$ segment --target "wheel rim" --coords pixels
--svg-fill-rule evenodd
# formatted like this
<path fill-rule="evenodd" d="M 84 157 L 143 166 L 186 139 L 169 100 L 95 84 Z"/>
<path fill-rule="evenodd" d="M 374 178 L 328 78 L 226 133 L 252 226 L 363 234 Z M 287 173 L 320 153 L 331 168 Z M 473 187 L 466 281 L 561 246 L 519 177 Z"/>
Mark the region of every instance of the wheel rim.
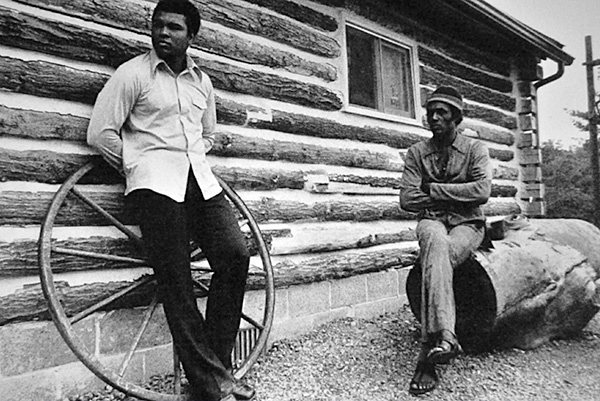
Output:
<path fill-rule="evenodd" d="M 98 350 L 91 351 L 75 332 L 73 325 L 141 289 L 151 286 L 154 280 L 152 276 L 145 276 L 107 297 L 69 315 L 61 302 L 54 278 L 52 257 L 58 254 L 73 258 L 86 258 L 107 260 L 111 263 L 129 263 L 133 266 L 147 266 L 142 259 L 102 254 L 74 248 L 63 248 L 55 246 L 56 239 L 53 239 L 54 224 L 61 208 L 70 194 L 74 194 L 86 203 L 97 212 L 102 214 L 104 210 L 77 190 L 76 184 L 97 165 L 94 161 L 83 167 L 66 180 L 56 193 L 41 226 L 38 247 L 38 262 L 42 287 L 53 320 L 60 334 L 79 360 L 99 378 L 108 384 L 128 395 L 151 401 L 181 401 L 187 399 L 184 394 L 178 394 L 180 389 L 181 371 L 176 355 L 174 355 L 174 394 L 151 390 L 144 388 L 143 384 L 131 382 L 125 375 L 136 352 L 145 352 L 138 349 L 142 337 L 157 308 L 156 298 L 147 306 L 141 326 L 136 332 L 131 348 L 123 355 L 118 369 L 106 365 L 105 360 L 111 355 L 98 355 Z M 262 316 L 256 318 L 243 314 L 242 319 L 255 328 L 254 333 L 258 332 L 246 354 L 236 363 L 234 375 L 238 379 L 244 376 L 260 356 L 266 347 L 274 316 L 274 278 L 268 249 L 261 232 L 251 213 L 240 197 L 222 180 L 218 179 L 227 197 L 246 221 L 251 236 L 257 247 L 262 271 L 253 273 L 260 275 L 264 286 L 264 307 Z M 110 222 L 134 242 L 141 243 L 141 239 L 123 223 L 116 219 Z M 115 218 L 106 212 L 106 219 Z"/>

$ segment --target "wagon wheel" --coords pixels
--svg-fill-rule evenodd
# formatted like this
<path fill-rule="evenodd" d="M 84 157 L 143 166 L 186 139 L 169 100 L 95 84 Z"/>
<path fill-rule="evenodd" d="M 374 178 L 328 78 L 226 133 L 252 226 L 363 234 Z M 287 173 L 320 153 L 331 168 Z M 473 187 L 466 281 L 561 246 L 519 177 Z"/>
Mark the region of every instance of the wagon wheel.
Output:
<path fill-rule="evenodd" d="M 78 244 L 59 238 L 56 232 L 67 229 L 65 225 L 73 224 L 67 216 L 77 207 L 86 211 L 93 210 L 92 216 L 100 216 L 107 228 L 121 235 L 121 241 L 130 245 L 124 249 L 141 249 L 142 240 L 135 227 L 123 223 L 119 213 L 110 213 L 85 193 L 84 178 L 97 165 L 93 161 L 80 169 L 67 179 L 55 194 L 41 227 L 38 248 L 38 260 L 42 287 L 54 322 L 64 340 L 80 361 L 98 377 L 108 384 L 130 396 L 152 401 L 181 401 L 186 399 L 182 387 L 182 372 L 177 356 L 172 350 L 170 333 L 165 336 L 165 344 L 156 344 L 157 339 L 152 338 L 150 343 L 172 357 L 169 371 L 159 380 L 169 383 L 167 388 L 149 390 L 148 375 L 140 379 L 132 366 L 148 348 L 144 348 L 148 330 L 161 322 L 160 305 L 157 301 L 154 279 L 142 253 L 126 251 L 119 245 L 119 255 L 109 248 Z M 240 198 L 229 186 L 219 179 L 225 194 L 241 216 L 240 225 L 247 237 L 248 242 L 253 242 L 256 255 L 252 257 L 241 327 L 233 354 L 234 374 L 238 379 L 244 376 L 265 348 L 272 323 L 274 311 L 274 285 L 272 268 L 267 247 L 258 226 L 247 207 Z M 144 271 L 148 273 L 112 292 L 92 300 L 90 304 L 83 305 L 74 310 L 63 304 L 65 296 L 57 284 L 63 271 L 68 260 L 69 266 L 99 263 L 103 266 L 134 269 L 121 271 Z M 130 343 L 114 355 L 104 354 L 100 346 L 85 336 L 87 325 L 118 311 L 119 303 L 138 298 L 135 311 L 139 313 L 141 323 L 131 331 Z M 211 272 L 208 264 L 198 261 L 202 251 L 191 247 L 192 269 L 197 290 L 205 295 Z M 247 311 L 246 304 L 253 306 L 254 314 Z M 124 342 L 119 335 L 119 344 Z"/>

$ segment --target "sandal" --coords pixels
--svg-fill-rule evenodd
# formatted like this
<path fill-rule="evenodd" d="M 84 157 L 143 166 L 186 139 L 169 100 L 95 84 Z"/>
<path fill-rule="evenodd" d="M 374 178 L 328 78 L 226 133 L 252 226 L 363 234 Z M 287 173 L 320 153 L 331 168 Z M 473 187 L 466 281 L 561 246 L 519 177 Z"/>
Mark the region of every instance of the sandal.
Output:
<path fill-rule="evenodd" d="M 447 336 L 443 333 L 442 335 L 434 347 L 428 352 L 427 357 L 428 362 L 432 364 L 446 364 L 459 355 L 463 352 L 463 351 L 454 334 L 448 332 Z"/>
<path fill-rule="evenodd" d="M 409 393 L 413 395 L 421 395 L 429 392 L 435 389 L 438 383 L 438 378 L 435 365 L 423 360 L 417 363 L 416 369 L 412 379 L 411 380 L 409 386 Z"/>

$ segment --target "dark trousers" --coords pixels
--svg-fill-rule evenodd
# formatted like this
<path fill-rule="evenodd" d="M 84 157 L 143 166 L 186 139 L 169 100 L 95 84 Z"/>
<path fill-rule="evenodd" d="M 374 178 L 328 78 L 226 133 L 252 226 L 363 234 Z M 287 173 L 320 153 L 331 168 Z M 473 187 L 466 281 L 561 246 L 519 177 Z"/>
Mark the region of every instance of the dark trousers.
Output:
<path fill-rule="evenodd" d="M 133 191 L 127 198 L 136 211 L 143 238 L 147 247 L 148 256 L 154 270 L 161 299 L 173 339 L 192 391 L 192 395 L 204 401 L 219 400 L 231 392 L 233 377 L 231 373 L 231 354 L 239 326 L 249 262 L 249 253 L 231 206 L 222 193 L 208 200 L 204 199 L 191 171 L 184 203 L 178 203 L 167 197 L 145 189 Z M 199 311 L 193 291 L 190 267 L 190 239 L 196 241 L 204 252 L 213 271 L 207 303 L 206 320 Z"/>

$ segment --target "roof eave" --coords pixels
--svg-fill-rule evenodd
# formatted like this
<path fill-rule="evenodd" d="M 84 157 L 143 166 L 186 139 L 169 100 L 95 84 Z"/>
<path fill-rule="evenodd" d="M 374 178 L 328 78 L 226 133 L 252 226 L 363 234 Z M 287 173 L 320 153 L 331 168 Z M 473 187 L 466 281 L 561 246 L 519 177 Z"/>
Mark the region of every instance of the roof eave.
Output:
<path fill-rule="evenodd" d="M 464 6 L 466 6 L 496 25 L 514 35 L 516 35 L 543 53 L 549 58 L 565 65 L 569 65 L 573 63 L 574 57 L 562 50 L 563 45 L 558 42 L 509 16 L 500 11 L 482 0 L 457 0 Z"/>

